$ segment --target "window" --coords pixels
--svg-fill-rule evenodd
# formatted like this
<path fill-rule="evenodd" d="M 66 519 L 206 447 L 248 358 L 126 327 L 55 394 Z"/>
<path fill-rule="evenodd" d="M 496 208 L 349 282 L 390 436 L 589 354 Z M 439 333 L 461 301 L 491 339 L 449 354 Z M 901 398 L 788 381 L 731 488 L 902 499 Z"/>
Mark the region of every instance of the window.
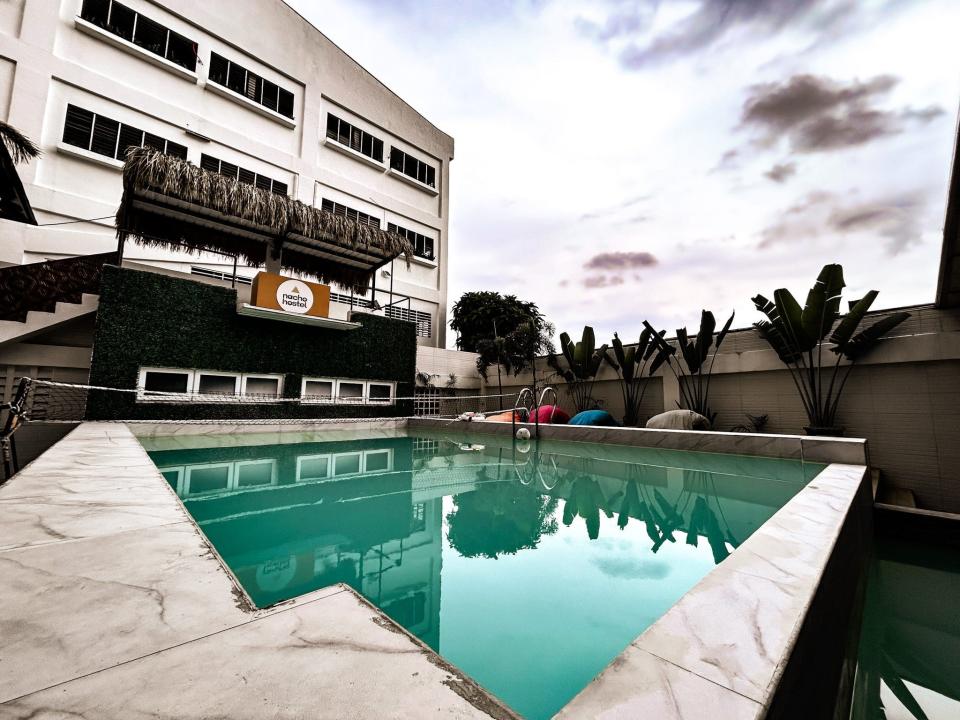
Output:
<path fill-rule="evenodd" d="M 245 374 L 242 378 L 242 383 L 241 394 L 246 397 L 257 397 L 265 399 L 272 398 L 280 398 L 282 390 L 282 376 L 276 375 L 257 375 Z"/>
<path fill-rule="evenodd" d="M 210 81 L 227 88 L 281 115 L 293 119 L 294 115 L 294 94 L 286 90 L 216 53 L 212 52 L 208 77 Z"/>
<path fill-rule="evenodd" d="M 414 254 L 420 257 L 430 260 L 435 260 L 434 249 L 434 239 L 396 225 L 392 223 L 388 223 L 388 231 L 396 233 L 409 240 L 414 249 Z"/>
<path fill-rule="evenodd" d="M 335 380 L 329 379 L 323 379 L 303 378 L 302 384 L 301 395 L 302 399 L 306 402 L 333 402 L 335 398 Z"/>
<path fill-rule="evenodd" d="M 389 472 L 392 468 L 392 454 L 390 450 L 379 450 L 375 451 L 367 451 L 364 455 L 364 470 L 369 473 L 378 472 Z"/>
<path fill-rule="evenodd" d="M 317 456 L 303 456 L 297 458 L 296 482 L 302 482 L 319 480 L 328 478 L 332 467 L 330 455 L 319 455 Z"/>
<path fill-rule="evenodd" d="M 367 384 L 368 390 L 367 394 L 368 402 L 382 404 L 389 404 L 393 398 L 393 383 L 371 382 Z"/>
<path fill-rule="evenodd" d="M 138 385 L 138 400 L 144 402 L 229 402 L 231 398 L 253 398 L 263 402 L 280 399 L 282 395 L 283 375 L 247 374 L 188 369 L 141 368 Z"/>
<path fill-rule="evenodd" d="M 438 388 L 419 388 L 415 391 L 414 408 L 414 416 L 437 416 L 441 414 L 441 405 L 440 392 Z"/>
<path fill-rule="evenodd" d="M 394 305 L 386 308 L 385 313 L 386 317 L 408 321 L 416 323 L 416 332 L 417 336 L 430 338 L 432 334 L 432 315 L 428 312 L 414 310 Z"/>
<path fill-rule="evenodd" d="M 194 391 L 199 394 L 206 395 L 237 395 L 239 387 L 240 376 L 234 374 L 230 374 L 203 372 L 197 372 L 196 375 Z"/>
<path fill-rule="evenodd" d="M 186 477 L 184 485 L 184 495 L 194 495 L 230 490 L 233 479 L 233 463 L 218 463 L 214 464 L 191 466 L 186 467 Z"/>
<path fill-rule="evenodd" d="M 144 395 L 155 393 L 189 393 L 192 380 L 191 372 L 168 370 L 145 370 L 141 372 L 140 385 Z"/>
<path fill-rule="evenodd" d="M 68 105 L 64 125 L 63 142 L 101 155 L 120 160 L 124 160 L 128 147 L 150 147 L 175 157 L 185 160 L 187 155 L 187 148 L 179 144 L 73 105 Z"/>
<path fill-rule="evenodd" d="M 337 382 L 337 398 L 340 402 L 353 403 L 362 403 L 364 400 L 364 382 L 348 381 L 342 380 Z"/>
<path fill-rule="evenodd" d="M 336 379 L 304 377 L 302 381 L 301 392 L 301 400 L 305 403 L 362 404 L 394 404 L 395 382 L 375 381 L 356 379 Z"/>
<path fill-rule="evenodd" d="M 295 482 L 306 482 L 325 481 L 330 479 L 367 473 L 377 473 L 392 472 L 394 465 L 394 450 L 389 448 L 373 450 L 319 455 L 301 456 L 297 458 Z"/>
<path fill-rule="evenodd" d="M 235 485 L 236 489 L 276 484 L 277 469 L 275 460 L 269 459 L 262 460 L 238 461 L 235 466 Z"/>
<path fill-rule="evenodd" d="M 217 173 L 249 185 L 254 185 L 259 188 L 273 192 L 279 195 L 286 195 L 288 188 L 287 184 L 253 172 L 206 154 L 202 154 L 200 165 L 202 169 Z"/>
<path fill-rule="evenodd" d="M 425 516 L 425 503 L 415 503 L 412 505 L 411 518 L 411 526 L 410 531 L 411 533 L 418 532 L 425 530 L 426 525 Z"/>
<path fill-rule="evenodd" d="M 181 35 L 114 0 L 84 0 L 80 14 L 81 18 L 105 30 L 154 54 L 191 71 L 195 71 L 197 59 L 195 42 Z"/>
<path fill-rule="evenodd" d="M 352 149 L 381 163 L 383 162 L 383 141 L 332 114 L 327 113 L 327 127 L 326 136 L 344 146 Z"/>
<path fill-rule="evenodd" d="M 359 474 L 362 470 L 362 464 L 363 454 L 359 452 L 333 455 L 333 476 L 338 476 Z"/>
<path fill-rule="evenodd" d="M 380 219 L 359 211 L 327 199 L 323 199 L 321 207 L 325 211 L 333 214 L 342 216 L 361 224 L 365 224 L 372 227 L 381 228 L 381 223 Z"/>
<path fill-rule="evenodd" d="M 432 188 L 436 188 L 435 181 L 435 168 L 420 160 L 392 146 L 390 154 L 390 168 L 418 181 L 419 182 Z"/>
<path fill-rule="evenodd" d="M 265 486 L 276 485 L 278 480 L 277 461 L 272 458 L 210 463 L 159 469 L 161 473 L 175 489 L 179 497 L 184 497 L 227 492 Z"/>

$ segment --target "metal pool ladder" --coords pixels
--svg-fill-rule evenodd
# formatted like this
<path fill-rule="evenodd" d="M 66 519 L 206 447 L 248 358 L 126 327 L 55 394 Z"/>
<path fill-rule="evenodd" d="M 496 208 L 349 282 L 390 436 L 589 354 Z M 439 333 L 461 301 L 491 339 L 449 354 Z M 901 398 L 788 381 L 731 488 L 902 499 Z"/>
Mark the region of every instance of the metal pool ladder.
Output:
<path fill-rule="evenodd" d="M 524 387 L 519 393 L 512 411 L 511 422 L 512 435 L 514 440 L 516 439 L 516 417 L 518 408 L 527 406 L 520 404 L 528 395 L 533 403 L 535 431 L 534 435 L 538 440 L 539 436 L 539 408 L 543 405 L 548 393 L 552 393 L 553 403 L 550 416 L 550 423 L 552 423 L 554 414 L 558 403 L 558 395 L 555 389 L 551 386 L 546 386 L 541 393 L 538 401 L 535 397 L 533 390 L 529 387 Z"/>

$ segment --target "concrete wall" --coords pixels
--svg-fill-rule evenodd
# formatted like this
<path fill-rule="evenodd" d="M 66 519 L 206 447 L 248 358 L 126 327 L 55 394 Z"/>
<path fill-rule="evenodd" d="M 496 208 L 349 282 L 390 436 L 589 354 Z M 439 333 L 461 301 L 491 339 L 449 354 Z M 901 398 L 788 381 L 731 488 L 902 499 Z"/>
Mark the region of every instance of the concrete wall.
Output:
<path fill-rule="evenodd" d="M 0 116 L 40 144 L 43 157 L 18 168 L 40 223 L 86 220 L 29 233 L 9 253 L 0 249 L 0 265 L 16 255 L 24 262 L 107 251 L 116 247 L 112 220 L 122 193 L 119 162 L 62 144 L 65 107 L 69 102 L 185 145 L 194 164 L 205 153 L 287 183 L 291 195 L 309 204 L 331 199 L 379 218 L 434 238 L 436 261 L 393 262 L 388 268 L 395 293 L 411 296 L 411 309 L 431 314 L 433 335 L 420 343 L 445 346 L 450 164 L 454 150 L 452 138 L 434 126 L 280 0 L 124 0 L 124 4 L 196 42 L 199 61 L 195 77 L 163 66 L 141 52 L 119 47 L 78 20 L 83 0 L 6 0 L 0 3 Z M 294 93 L 293 126 L 218 93 L 207 81 L 212 50 Z M 385 164 L 379 168 L 329 145 L 325 135 L 328 110 L 379 137 L 384 143 Z M 191 264 L 230 273 L 233 260 L 215 255 L 190 256 L 165 250 L 130 247 L 125 257 L 190 272 Z M 436 167 L 438 193 L 410 185 L 386 171 L 392 145 Z M 391 281 L 378 275 L 378 288 L 387 289 Z M 0 234 L 0 248 L 8 239 Z"/>
<path fill-rule="evenodd" d="M 881 470 L 884 483 L 914 491 L 919 507 L 950 512 L 960 512 L 960 310 L 940 310 L 928 305 L 908 308 L 912 317 L 896 329 L 896 336 L 886 340 L 853 371 L 840 404 L 839 419 L 849 437 L 867 438 L 872 466 Z M 728 432 L 734 425 L 750 425 L 745 414 L 770 416 L 765 432 L 802 435 L 808 422 L 791 377 L 770 348 L 751 328 L 730 332 L 716 361 L 710 392 L 710 406 L 717 414 L 715 429 Z M 672 374 L 661 369 L 649 382 L 641 412 L 641 419 L 677 406 L 680 390 Z M 619 381 L 613 369 L 603 366 L 594 388 L 594 398 L 618 419 L 623 415 L 623 404 Z M 563 382 L 540 357 L 537 363 L 537 386 L 555 385 L 560 392 L 562 407 L 573 410 Z M 504 392 L 517 392 L 533 383 L 531 372 L 504 379 Z M 495 371 L 491 371 L 486 392 L 495 392 Z M 874 321 L 885 313 L 880 311 L 867 318 Z"/>

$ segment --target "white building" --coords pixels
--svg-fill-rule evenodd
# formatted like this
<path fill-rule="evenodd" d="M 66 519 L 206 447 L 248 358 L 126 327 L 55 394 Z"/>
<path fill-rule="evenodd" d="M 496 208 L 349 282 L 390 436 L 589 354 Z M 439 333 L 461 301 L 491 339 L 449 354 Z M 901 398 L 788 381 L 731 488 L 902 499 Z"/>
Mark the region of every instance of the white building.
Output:
<path fill-rule="evenodd" d="M 122 155 L 128 145 L 151 145 L 215 170 L 353 218 L 407 234 L 418 253 L 410 265 L 399 259 L 376 274 L 377 299 L 381 306 L 400 299 L 388 313 L 417 321 L 421 344 L 445 347 L 450 164 L 454 140 L 429 122 L 280 0 L 0 0 L 0 117 L 41 145 L 43 157 L 18 169 L 41 228 L 25 226 L 0 234 L 0 266 L 115 250 L 113 218 L 120 200 Z M 234 259 L 210 254 L 199 256 L 128 245 L 123 258 L 198 275 L 231 277 Z M 334 293 L 331 316 L 345 318 L 352 298 L 344 291 Z M 239 275 L 249 279 L 256 270 L 240 266 Z"/>

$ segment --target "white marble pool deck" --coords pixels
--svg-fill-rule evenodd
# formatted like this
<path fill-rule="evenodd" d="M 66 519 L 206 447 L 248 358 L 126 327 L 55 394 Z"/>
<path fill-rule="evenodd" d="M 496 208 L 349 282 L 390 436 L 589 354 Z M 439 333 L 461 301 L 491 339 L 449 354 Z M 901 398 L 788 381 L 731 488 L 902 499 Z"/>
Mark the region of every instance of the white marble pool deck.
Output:
<path fill-rule="evenodd" d="M 216 556 L 126 425 L 86 422 L 0 489 L 0 718 L 380 718 L 509 718 L 514 716 L 472 682 L 406 634 L 348 588 L 336 585 L 264 611 L 255 610 Z"/>
<path fill-rule="evenodd" d="M 129 428 L 119 423 L 84 423 L 0 489 L 0 718 L 138 717 L 231 718 L 511 718 L 514 714 L 347 588 L 335 585 L 266 610 L 256 611 L 182 507 Z M 831 464 L 622 653 L 558 715 L 564 718 L 649 718 L 688 720 L 764 718 L 840 533 L 867 498 L 866 468 L 859 464 Z M 253 432 L 242 426 L 186 426 L 139 426 L 136 432 L 188 445 L 196 434 Z M 830 449 L 819 441 L 809 447 L 822 462 L 833 451 L 844 457 L 865 457 L 865 448 L 842 443 Z M 328 433 L 332 428 L 306 425 L 268 429 L 274 438 L 305 432 Z M 373 432 L 394 433 L 403 423 L 392 422 L 364 428 Z M 786 455 L 806 454 L 801 442 L 782 443 Z M 761 442 L 732 439 L 731 452 Z M 662 436 L 670 446 L 682 441 L 676 436 Z M 710 449 L 723 451 L 714 439 Z"/>

